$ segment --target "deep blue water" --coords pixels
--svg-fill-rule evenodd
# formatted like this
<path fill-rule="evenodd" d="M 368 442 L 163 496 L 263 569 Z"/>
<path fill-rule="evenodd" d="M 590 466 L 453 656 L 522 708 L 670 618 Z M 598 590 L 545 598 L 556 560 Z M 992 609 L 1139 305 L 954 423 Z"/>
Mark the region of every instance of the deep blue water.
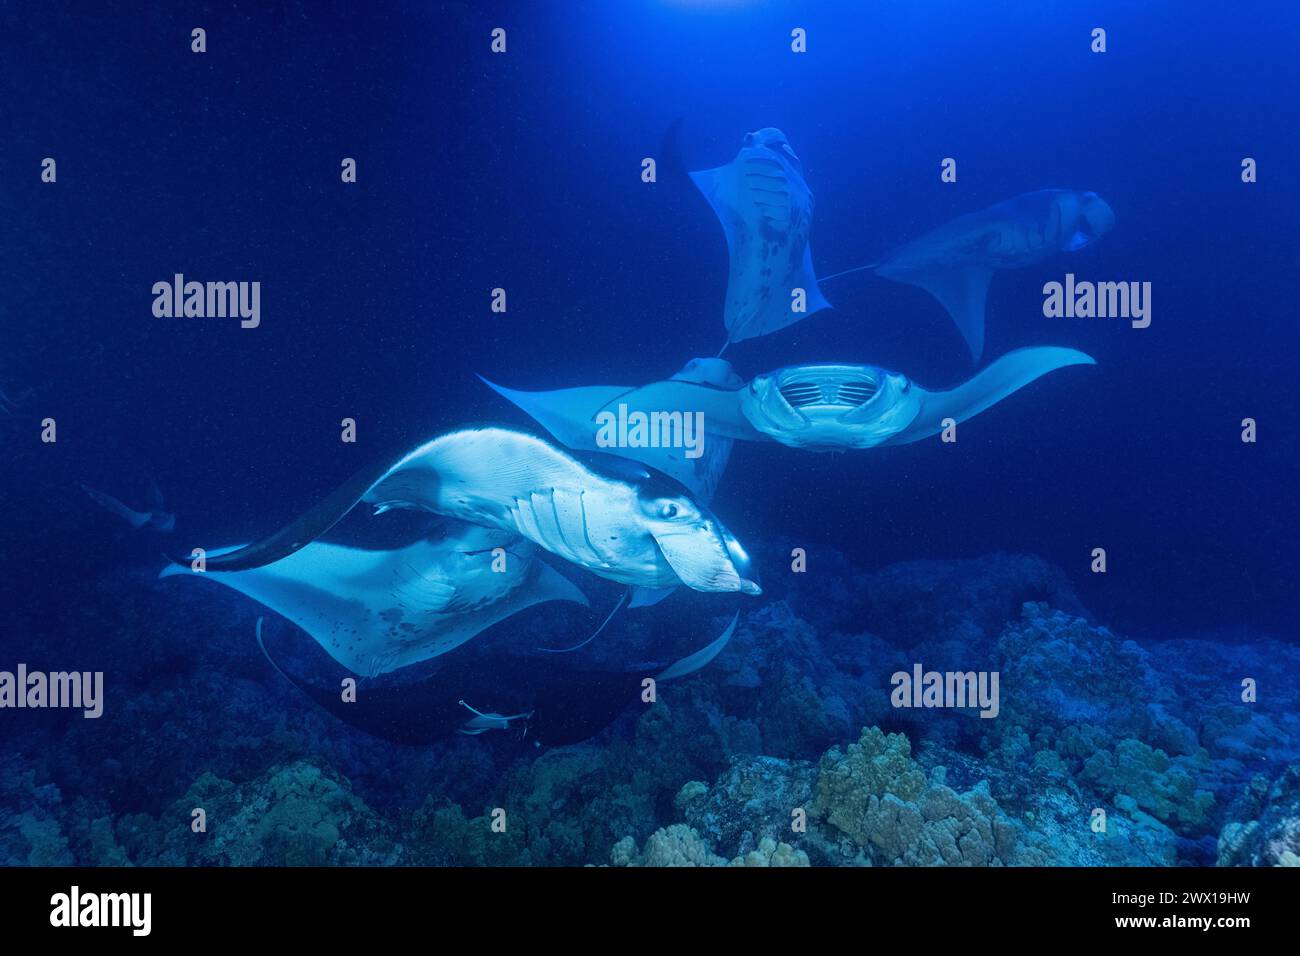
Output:
<path fill-rule="evenodd" d="M 988 301 L 986 360 L 1025 345 L 1065 345 L 1094 355 L 1098 366 L 1052 374 L 982 415 L 957 442 L 821 455 L 768 443 L 739 446 L 714 504 L 719 517 L 774 568 L 795 545 L 862 575 L 904 562 L 1023 552 L 1060 567 L 1092 620 L 1151 643 L 1204 636 L 1234 647 L 1269 638 L 1292 644 L 1300 611 L 1295 291 L 1300 265 L 1295 5 L 1266 2 L 1232 17 L 1210 3 L 1010 3 L 993 12 L 956 3 L 623 2 L 225 5 L 9 4 L 0 7 L 0 389 L 19 400 L 3 421 L 0 539 L 1 664 L 65 650 L 82 667 L 124 667 L 141 684 L 187 670 L 203 625 L 167 636 L 168 657 L 130 657 L 139 634 L 97 614 L 106 588 L 147 589 L 164 550 L 260 537 L 307 509 L 359 468 L 467 423 L 532 424 L 478 381 L 475 372 L 519 388 L 653 381 L 720 346 L 728 253 L 713 213 L 687 180 L 640 181 L 641 164 L 680 118 L 684 161 L 693 170 L 727 163 L 749 130 L 778 126 L 798 151 L 817 201 L 811 248 L 819 274 L 854 267 L 959 215 L 1041 187 L 1095 190 L 1116 210 L 1116 228 L 1093 248 L 995 276 Z M 876 364 L 939 388 L 970 376 L 970 356 L 942 307 L 918 288 L 859 274 L 825 284 L 833 309 L 725 353 L 743 376 L 812 360 Z M 1140 331 L 1117 319 L 1044 319 L 1041 286 L 1069 271 L 1091 279 L 1151 282 L 1152 326 Z M 234 320 L 154 318 L 150 286 L 179 272 L 199 280 L 260 280 L 262 327 L 242 331 Z M 168 539 L 132 533 L 87 501 L 79 481 L 137 500 L 152 476 L 179 520 Z M 178 590 L 165 592 L 183 618 L 234 606 Z M 245 630 L 243 669 L 273 686 Z M 358 183 L 340 183 L 340 158 L 357 158 Z M 807 29 L 809 52 L 790 52 L 789 29 Z M 958 182 L 940 182 L 940 159 L 958 158 Z M 339 442 L 342 417 L 357 419 L 359 442 Z M 190 53 L 191 27 L 207 29 L 208 52 Z M 1089 30 L 1107 29 L 1107 53 L 1089 52 Z M 1089 573 L 1092 548 L 1108 551 L 1107 574 Z M 509 52 L 492 55 L 489 32 L 505 27 Z M 57 158 L 58 183 L 41 183 L 40 161 Z M 58 443 L 39 442 L 43 417 L 57 420 Z M 1242 157 L 1258 160 L 1258 183 L 1241 182 Z M 491 312 L 490 291 L 507 289 L 509 312 Z M 1239 440 L 1244 417 L 1258 419 L 1258 442 Z M 127 744 L 105 738 L 102 755 L 113 760 Z M 667 611 L 674 628 L 697 612 Z"/>

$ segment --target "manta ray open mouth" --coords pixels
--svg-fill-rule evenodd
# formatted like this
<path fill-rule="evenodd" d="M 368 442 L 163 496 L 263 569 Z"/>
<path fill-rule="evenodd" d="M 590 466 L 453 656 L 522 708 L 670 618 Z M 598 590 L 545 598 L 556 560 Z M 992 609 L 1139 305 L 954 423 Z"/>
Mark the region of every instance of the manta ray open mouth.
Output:
<path fill-rule="evenodd" d="M 865 377 L 854 377 L 841 380 L 832 379 L 820 382 L 804 380 L 793 381 L 778 386 L 782 396 L 793 409 L 813 405 L 837 405 L 856 407 L 863 405 L 877 393 L 878 386 L 875 381 Z"/>

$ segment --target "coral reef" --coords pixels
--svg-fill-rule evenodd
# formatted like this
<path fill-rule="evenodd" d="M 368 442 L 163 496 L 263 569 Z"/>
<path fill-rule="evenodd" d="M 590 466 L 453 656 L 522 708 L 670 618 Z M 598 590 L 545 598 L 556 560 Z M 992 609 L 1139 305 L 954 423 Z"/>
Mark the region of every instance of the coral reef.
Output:
<path fill-rule="evenodd" d="M 658 830 L 649 837 L 639 852 L 631 836 L 619 841 L 611 851 L 611 863 L 615 866 L 662 867 L 724 866 L 773 867 L 809 867 L 809 859 L 806 853 L 787 844 L 764 837 L 757 848 L 728 861 L 715 853 L 711 847 L 695 829 L 685 824 L 678 823 Z"/>
<path fill-rule="evenodd" d="M 515 733 L 491 733 L 413 749 L 373 739 L 334 720 L 280 680 L 251 646 L 253 609 L 213 588 L 202 617 L 163 587 L 121 574 L 105 576 L 54 626 L 58 651 L 122 676 L 100 721 L 37 714 L 7 725 L 12 738 L 0 761 L 0 863 L 11 865 L 1002 865 L 1277 865 L 1298 863 L 1300 836 L 1300 648 L 1276 641 L 1128 640 L 1089 620 L 1060 571 L 1033 557 L 999 554 L 976 560 L 911 562 L 862 573 L 830 552 L 818 552 L 818 575 L 780 575 L 763 603 L 748 607 L 731 643 L 713 664 L 694 676 L 660 686 L 656 700 L 633 705 L 603 733 L 582 744 L 546 749 Z M 969 710 L 893 708 L 890 676 L 921 663 L 927 668 L 999 672 L 1000 713 L 988 720 Z M 662 658 L 661 630 L 632 614 L 625 634 L 592 652 L 632 660 Z M 93 628 L 141 635 L 136 646 L 72 643 Z M 695 618 L 679 653 L 698 647 L 701 627 Z"/>
<path fill-rule="evenodd" d="M 118 826 L 117 839 L 136 862 L 145 865 L 349 865 L 394 862 L 394 848 L 386 826 L 335 772 L 310 761 L 300 761 L 270 770 L 247 784 L 237 785 L 207 772 L 196 781 L 181 799 L 157 820 L 141 815 L 125 818 Z M 194 813 L 202 810 L 201 824 Z"/>
<path fill-rule="evenodd" d="M 1266 778 L 1257 775 L 1241 799 L 1232 809 L 1237 818 L 1225 825 L 1218 839 L 1218 865 L 1223 866 L 1300 866 L 1300 765 L 1292 765 L 1285 770 L 1270 788 Z"/>
<path fill-rule="evenodd" d="M 986 866 L 1013 862 L 1017 834 L 990 795 L 986 781 L 962 795 L 944 784 L 942 768 L 934 768 L 928 776 L 911 758 L 910 742 L 900 734 L 884 734 L 878 727 L 865 728 L 859 740 L 842 750 L 833 749 L 820 758 L 812 812 L 852 839 L 877 864 Z"/>

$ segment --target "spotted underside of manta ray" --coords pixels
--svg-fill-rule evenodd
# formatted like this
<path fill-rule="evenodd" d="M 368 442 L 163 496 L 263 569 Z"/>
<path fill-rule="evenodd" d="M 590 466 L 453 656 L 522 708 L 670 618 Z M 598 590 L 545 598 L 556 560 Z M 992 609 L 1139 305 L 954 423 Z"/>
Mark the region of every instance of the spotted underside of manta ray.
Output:
<path fill-rule="evenodd" d="M 445 654 L 511 615 L 545 601 L 567 601 L 587 606 L 587 599 L 578 588 L 536 556 L 540 549 L 518 536 L 461 522 L 447 522 L 439 532 L 398 549 L 375 551 L 316 541 L 270 564 L 242 571 L 197 573 L 177 564 L 165 568 L 161 575 L 208 579 L 252 598 L 299 626 L 340 664 L 358 675 L 374 676 Z"/>
<path fill-rule="evenodd" d="M 713 208 L 723 228 L 729 250 L 729 274 L 724 310 L 727 344 L 769 334 L 830 306 L 819 289 L 813 268 L 809 243 L 815 198 L 806 183 L 800 162 L 781 130 L 765 128 L 747 135 L 736 157 L 728 165 L 688 174 Z M 801 302 L 796 290 L 802 290 Z"/>
<path fill-rule="evenodd" d="M 619 403 L 647 413 L 675 409 L 701 413 L 709 437 L 772 442 L 818 451 L 913 443 L 940 433 L 947 421 L 964 422 L 1042 376 L 1066 366 L 1095 364 L 1092 358 L 1077 350 L 1055 347 L 1035 347 L 1014 351 L 998 359 L 966 382 L 948 391 L 931 391 L 918 386 L 900 373 L 865 365 L 797 365 L 756 377 L 747 384 L 729 387 L 675 378 L 631 390 L 597 387 L 553 393 L 506 394 L 545 423 L 543 416 L 585 408 L 587 404 L 572 405 L 566 392 L 587 392 L 590 400 L 609 394 L 608 404 Z M 714 378 L 724 377 L 715 369 Z"/>

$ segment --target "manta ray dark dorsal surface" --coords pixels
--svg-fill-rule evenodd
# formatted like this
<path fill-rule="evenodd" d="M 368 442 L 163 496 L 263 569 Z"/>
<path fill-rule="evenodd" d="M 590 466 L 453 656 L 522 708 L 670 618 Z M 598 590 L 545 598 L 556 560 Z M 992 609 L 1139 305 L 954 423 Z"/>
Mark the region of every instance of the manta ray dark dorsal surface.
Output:
<path fill-rule="evenodd" d="M 360 471 L 317 505 L 274 534 L 232 552 L 206 559 L 205 565 L 208 571 L 241 571 L 268 565 L 297 551 L 327 532 L 357 504 L 365 494 L 391 468 L 391 462 L 383 461 Z M 172 560 L 179 564 L 188 565 L 190 558 L 173 556 Z"/>
<path fill-rule="evenodd" d="M 258 644 L 266 658 L 281 676 L 314 702 L 344 723 L 377 738 L 400 744 L 418 746 L 454 736 L 473 715 L 459 703 L 461 697 L 474 689 L 471 681 L 477 669 L 464 663 L 441 668 L 433 675 L 405 684 L 367 684 L 359 687 L 355 701 L 343 702 L 336 681 L 318 684 L 291 669 L 285 661 L 274 656 L 267 647 L 259 626 Z M 337 668 L 338 675 L 349 674 L 345 669 Z"/>

